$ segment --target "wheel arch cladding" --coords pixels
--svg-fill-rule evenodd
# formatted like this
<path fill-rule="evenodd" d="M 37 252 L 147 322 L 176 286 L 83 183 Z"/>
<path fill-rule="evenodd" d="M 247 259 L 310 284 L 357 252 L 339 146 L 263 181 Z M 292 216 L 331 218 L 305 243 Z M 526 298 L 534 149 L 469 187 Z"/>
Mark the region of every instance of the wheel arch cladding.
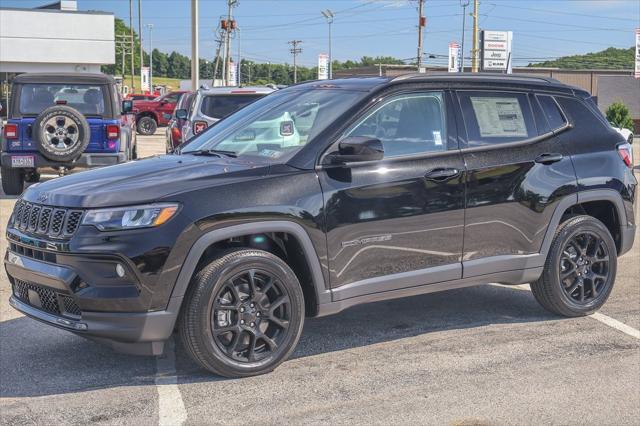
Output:
<path fill-rule="evenodd" d="M 308 315 L 313 316 L 317 313 L 318 305 L 330 301 L 330 292 L 326 287 L 317 254 L 309 237 L 301 226 L 293 222 L 283 221 L 265 221 L 232 226 L 211 231 L 201 236 L 192 246 L 184 262 L 171 297 L 176 298 L 184 296 L 194 274 L 202 267 L 228 249 L 241 247 L 261 249 L 277 256 L 287 263 L 295 273 L 301 285 L 305 299 L 305 307 Z"/>

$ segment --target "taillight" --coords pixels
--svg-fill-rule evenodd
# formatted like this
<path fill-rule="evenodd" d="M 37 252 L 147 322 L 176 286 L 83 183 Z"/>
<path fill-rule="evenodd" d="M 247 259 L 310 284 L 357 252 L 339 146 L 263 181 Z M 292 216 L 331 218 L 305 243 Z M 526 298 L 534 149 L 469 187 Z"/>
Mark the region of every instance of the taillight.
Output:
<path fill-rule="evenodd" d="M 180 128 L 176 127 L 172 127 L 171 129 L 172 139 L 175 141 L 179 141 L 181 137 L 181 132 Z"/>
<path fill-rule="evenodd" d="M 617 146 L 618 153 L 623 161 L 627 167 L 632 168 L 634 163 L 633 160 L 633 149 L 630 143 L 625 143 Z"/>
<path fill-rule="evenodd" d="M 109 140 L 114 140 L 119 138 L 120 134 L 120 130 L 118 125 L 108 125 L 106 126 L 107 138 Z"/>
<path fill-rule="evenodd" d="M 4 128 L 4 138 L 8 140 L 11 140 L 18 139 L 18 125 L 14 124 L 6 124 Z"/>
<path fill-rule="evenodd" d="M 197 135 L 198 134 L 205 130 L 207 127 L 207 122 L 203 121 L 195 121 L 193 125 L 194 133 L 195 134 Z"/>

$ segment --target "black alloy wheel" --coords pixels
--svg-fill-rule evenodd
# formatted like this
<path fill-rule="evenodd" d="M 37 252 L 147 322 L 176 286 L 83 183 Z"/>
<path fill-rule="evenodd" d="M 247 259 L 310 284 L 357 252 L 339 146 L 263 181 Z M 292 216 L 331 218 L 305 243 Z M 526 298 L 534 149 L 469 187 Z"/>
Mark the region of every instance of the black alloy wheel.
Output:
<path fill-rule="evenodd" d="M 252 362 L 261 360 L 272 354 L 283 342 L 290 324 L 291 308 L 291 302 L 277 277 L 264 270 L 250 269 L 239 274 L 227 280 L 217 294 L 211 310 L 212 336 L 217 346 L 231 359 L 243 362 Z"/>
<path fill-rule="evenodd" d="M 565 294 L 578 304 L 587 304 L 593 301 L 603 291 L 603 287 L 607 284 L 609 275 L 609 252 L 601 237 L 591 232 L 584 232 L 573 236 L 564 247 L 560 261 L 560 275 Z"/>
<path fill-rule="evenodd" d="M 530 284 L 532 292 L 538 302 L 548 311 L 562 316 L 573 317 L 588 315 L 598 310 L 607 300 L 612 290 L 615 280 L 617 268 L 617 251 L 615 243 L 607 227 L 599 220 L 589 215 L 572 216 L 560 224 L 554 235 L 541 276 Z"/>
<path fill-rule="evenodd" d="M 181 339 L 189 355 L 204 368 L 214 373 L 227 377 L 246 377 L 265 373 L 273 370 L 289 356 L 298 342 L 303 327 L 305 312 L 304 296 L 297 276 L 282 259 L 269 252 L 246 248 L 238 248 L 221 254 L 201 269 L 191 280 L 181 311 L 178 328 Z"/>

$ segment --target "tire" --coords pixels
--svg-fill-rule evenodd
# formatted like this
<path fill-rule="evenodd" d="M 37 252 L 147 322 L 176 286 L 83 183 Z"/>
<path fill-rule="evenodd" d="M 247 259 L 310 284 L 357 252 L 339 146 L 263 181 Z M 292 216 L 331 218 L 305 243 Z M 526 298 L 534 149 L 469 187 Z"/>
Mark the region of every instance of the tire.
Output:
<path fill-rule="evenodd" d="M 24 186 L 23 171 L 19 169 L 8 168 L 3 166 L 0 170 L 0 175 L 2 182 L 2 189 L 6 195 L 19 195 L 24 191 Z"/>
<path fill-rule="evenodd" d="M 301 334 L 305 314 L 303 293 L 296 276 L 286 263 L 271 253 L 252 249 L 239 249 L 224 254 L 207 265 L 194 276 L 184 302 L 178 326 L 179 335 L 190 356 L 203 367 L 213 373 L 227 377 L 243 377 L 263 374 L 273 370 L 288 357 L 295 347 Z M 251 272 L 253 277 L 253 294 L 249 285 Z M 267 285 L 268 277 L 272 277 L 271 286 Z M 251 293 L 255 297 L 246 299 Z"/>
<path fill-rule="evenodd" d="M 144 116 L 137 120 L 137 126 L 136 126 L 138 134 L 145 135 L 153 135 L 157 128 L 157 124 L 156 120 L 152 117 L 148 116 Z"/>
<path fill-rule="evenodd" d="M 32 132 L 35 141 L 36 141 L 39 152 L 45 157 L 50 160 L 58 162 L 69 162 L 74 160 L 80 156 L 85 150 L 89 143 L 91 135 L 89 125 L 85 117 L 77 110 L 68 106 L 62 105 L 55 105 L 45 109 L 40 113 L 33 123 Z"/>
<path fill-rule="evenodd" d="M 606 302 L 612 290 L 615 280 L 617 268 L 617 250 L 614 241 L 605 225 L 594 217 L 581 215 L 573 217 L 565 221 L 558 227 L 552 242 L 541 277 L 531 284 L 532 293 L 538 302 L 550 312 L 567 317 L 578 317 L 594 313 Z"/>

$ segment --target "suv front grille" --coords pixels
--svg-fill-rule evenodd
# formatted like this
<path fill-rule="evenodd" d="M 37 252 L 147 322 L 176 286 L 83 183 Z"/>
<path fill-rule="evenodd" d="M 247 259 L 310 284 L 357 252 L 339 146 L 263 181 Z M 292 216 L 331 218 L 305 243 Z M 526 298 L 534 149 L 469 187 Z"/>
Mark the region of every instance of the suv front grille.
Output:
<path fill-rule="evenodd" d="M 26 232 L 43 235 L 56 238 L 66 238 L 70 237 L 75 233 L 81 222 L 83 211 L 45 206 L 19 200 L 14 207 L 12 226 Z"/>
<path fill-rule="evenodd" d="M 22 302 L 41 310 L 54 315 L 61 315 L 74 318 L 81 316 L 81 310 L 75 302 L 73 298 L 67 295 L 61 294 L 52 289 L 23 281 L 18 279 L 14 279 L 13 288 L 13 295 Z"/>

